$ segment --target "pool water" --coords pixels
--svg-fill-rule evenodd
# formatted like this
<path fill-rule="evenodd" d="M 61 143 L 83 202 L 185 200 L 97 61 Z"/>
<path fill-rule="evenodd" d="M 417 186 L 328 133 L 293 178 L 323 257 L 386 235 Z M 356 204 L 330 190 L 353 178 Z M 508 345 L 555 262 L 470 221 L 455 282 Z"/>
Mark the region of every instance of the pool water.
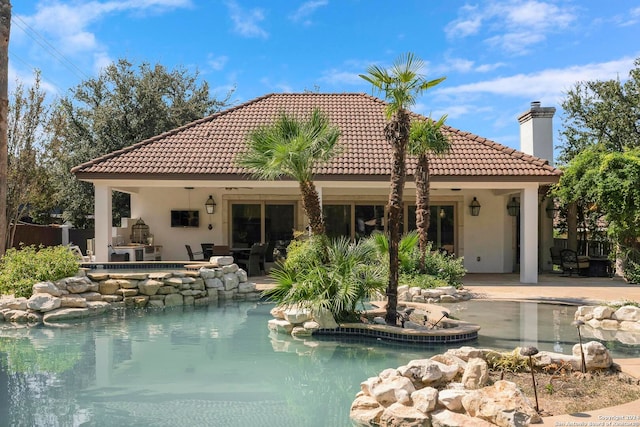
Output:
<path fill-rule="evenodd" d="M 298 339 L 269 332 L 266 326 L 272 304 L 239 302 L 196 308 L 178 308 L 164 311 L 120 310 L 101 318 L 57 328 L 45 327 L 0 330 L 0 426 L 350 426 L 349 409 L 362 381 L 386 368 L 400 366 L 413 359 L 424 358 L 445 351 L 446 347 L 416 347 L 372 339 L 346 340 L 331 338 Z M 481 325 L 480 337 L 467 345 L 511 350 L 518 345 L 535 345 L 542 350 L 553 350 L 569 354 L 577 339 L 576 329 L 570 325 L 576 307 L 532 303 L 470 301 L 449 306 L 455 317 Z M 615 357 L 640 357 L 640 346 L 607 343 Z"/>

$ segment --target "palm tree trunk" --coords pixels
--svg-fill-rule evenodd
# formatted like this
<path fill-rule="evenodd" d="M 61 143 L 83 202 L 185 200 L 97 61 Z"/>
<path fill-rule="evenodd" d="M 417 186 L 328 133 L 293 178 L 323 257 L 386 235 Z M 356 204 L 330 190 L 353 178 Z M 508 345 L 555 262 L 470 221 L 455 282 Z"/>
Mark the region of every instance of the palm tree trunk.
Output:
<path fill-rule="evenodd" d="M 7 131 L 8 121 L 8 49 L 10 32 L 11 14 L 11 4 L 9 0 L 2 0 L 0 3 L 0 257 L 5 253 L 7 246 L 7 235 L 8 231 L 7 216 L 7 188 L 8 166 L 8 136 Z"/>
<path fill-rule="evenodd" d="M 430 203 L 429 172 L 428 156 L 424 154 L 419 156 L 415 173 L 416 193 L 416 224 L 419 236 L 419 247 L 420 253 L 419 268 L 421 273 L 425 272 L 426 249 L 428 244 L 428 231 L 430 220 Z"/>
<path fill-rule="evenodd" d="M 398 296 L 397 292 L 399 280 L 399 260 L 398 256 L 401 233 L 402 212 L 403 208 L 403 193 L 406 174 L 406 149 L 409 137 L 410 119 L 407 110 L 401 109 L 396 113 L 392 119 L 385 127 L 385 138 L 392 144 L 392 155 L 391 188 L 388 205 L 389 231 L 389 281 L 387 289 L 387 307 L 385 321 L 388 325 L 396 325 Z"/>
<path fill-rule="evenodd" d="M 325 228 L 320 205 L 319 195 L 313 182 L 314 181 L 300 181 L 300 188 L 302 196 L 303 208 L 310 224 L 312 235 L 321 235 L 325 233 Z"/>

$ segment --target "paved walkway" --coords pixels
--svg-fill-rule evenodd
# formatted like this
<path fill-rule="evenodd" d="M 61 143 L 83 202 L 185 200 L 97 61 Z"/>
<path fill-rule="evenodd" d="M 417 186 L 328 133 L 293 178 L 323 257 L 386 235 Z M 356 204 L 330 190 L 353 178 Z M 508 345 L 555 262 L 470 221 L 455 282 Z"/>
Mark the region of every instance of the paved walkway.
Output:
<path fill-rule="evenodd" d="M 580 305 L 590 305 L 605 302 L 629 300 L 640 303 L 640 285 L 630 285 L 620 278 L 566 277 L 559 274 L 546 274 L 540 275 L 538 284 L 520 284 L 518 274 L 467 274 L 463 280 L 464 286 L 478 298 L 517 300 L 556 301 Z M 542 426 L 609 426 L 640 426 L 640 400 L 623 405 L 584 413 L 556 416 L 543 418 Z M 640 379 L 640 359 L 617 359 L 614 361 L 621 366 L 623 371 Z M 267 277 L 252 277 L 260 290 L 273 286 L 273 281 Z"/>

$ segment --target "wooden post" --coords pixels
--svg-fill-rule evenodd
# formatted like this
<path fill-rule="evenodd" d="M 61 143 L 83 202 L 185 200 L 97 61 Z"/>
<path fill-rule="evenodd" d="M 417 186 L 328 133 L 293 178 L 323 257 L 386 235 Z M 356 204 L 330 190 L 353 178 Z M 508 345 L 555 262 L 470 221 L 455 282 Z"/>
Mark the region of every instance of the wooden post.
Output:
<path fill-rule="evenodd" d="M 0 0 L 0 256 L 4 255 L 6 248 L 8 228 L 7 219 L 7 188 L 8 166 L 8 137 L 7 133 L 8 109 L 8 49 L 10 32 L 11 16 L 11 7 L 10 0 Z"/>

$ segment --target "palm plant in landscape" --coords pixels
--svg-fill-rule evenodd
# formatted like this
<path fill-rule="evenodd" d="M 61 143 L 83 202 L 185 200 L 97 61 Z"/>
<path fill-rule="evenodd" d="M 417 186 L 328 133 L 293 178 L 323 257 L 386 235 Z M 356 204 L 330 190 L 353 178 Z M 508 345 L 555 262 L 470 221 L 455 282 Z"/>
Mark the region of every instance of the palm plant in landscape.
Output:
<path fill-rule="evenodd" d="M 385 321 L 391 325 L 396 325 L 397 309 L 397 290 L 399 278 L 398 259 L 398 247 L 401 231 L 403 193 L 406 175 L 406 150 L 409 139 L 410 127 L 410 115 L 408 108 L 416 104 L 416 96 L 443 81 L 444 77 L 428 81 L 419 73 L 423 67 L 423 62 L 415 57 L 411 52 L 399 57 L 392 67 L 388 70 L 375 65 L 368 68 L 367 75 L 360 75 L 360 77 L 372 84 L 373 88 L 384 95 L 388 102 L 386 114 L 388 120 L 384 130 L 386 139 L 390 144 L 392 148 L 391 188 L 388 205 L 389 251 L 389 278 L 386 295 L 388 300 Z"/>
<path fill-rule="evenodd" d="M 313 170 L 316 165 L 329 161 L 339 152 L 338 140 L 340 133 L 339 129 L 331 124 L 327 116 L 318 109 L 314 109 L 308 120 L 300 120 L 283 112 L 273 124 L 259 127 L 250 133 L 247 144 L 248 148 L 246 152 L 240 155 L 236 160 L 239 165 L 250 170 L 253 176 L 259 179 L 271 180 L 278 179 L 284 176 L 292 178 L 298 181 L 302 197 L 303 208 L 310 224 L 311 232 L 315 235 L 325 234 L 319 196 L 313 180 Z"/>
<path fill-rule="evenodd" d="M 322 236 L 313 236 L 303 241 L 295 241 L 289 246 L 287 260 L 270 272 L 277 285 L 264 293 L 270 300 L 282 305 L 296 305 L 308 308 L 315 312 L 328 309 L 337 321 L 356 321 L 357 305 L 384 288 L 386 269 L 377 262 L 375 247 L 368 241 L 364 240 L 354 243 L 345 237 L 329 240 Z"/>
<path fill-rule="evenodd" d="M 443 115 L 437 122 L 430 119 L 413 121 L 411 124 L 408 149 L 409 154 L 417 156 L 417 165 L 414 173 L 416 188 L 416 225 L 419 237 L 420 259 L 420 271 L 425 272 L 425 262 L 428 243 L 428 239 L 427 232 L 429 227 L 430 217 L 430 188 L 429 165 L 429 153 L 440 154 L 448 152 L 451 146 L 448 138 L 441 130 L 447 116 Z"/>

